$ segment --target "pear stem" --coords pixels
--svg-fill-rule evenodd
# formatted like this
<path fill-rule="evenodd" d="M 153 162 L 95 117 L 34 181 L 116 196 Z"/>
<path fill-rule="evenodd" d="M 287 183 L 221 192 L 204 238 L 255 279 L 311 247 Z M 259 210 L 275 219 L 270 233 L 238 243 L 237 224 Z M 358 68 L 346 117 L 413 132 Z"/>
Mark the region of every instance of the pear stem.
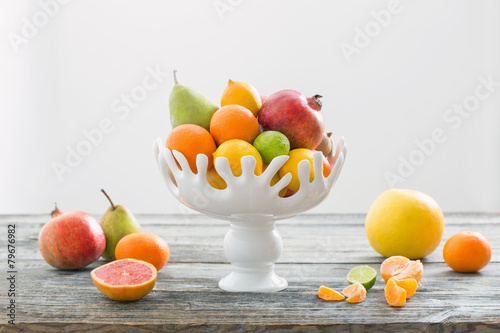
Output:
<path fill-rule="evenodd" d="M 116 208 L 108 194 L 102 189 L 101 188 L 102 194 L 103 192 L 105 196 L 106 196 L 110 203 L 113 210 Z"/>
<path fill-rule="evenodd" d="M 176 73 L 177 75 L 177 70 L 174 70 L 173 73 L 174 78 L 174 82 L 177 86 L 178 82 L 177 76 Z"/>

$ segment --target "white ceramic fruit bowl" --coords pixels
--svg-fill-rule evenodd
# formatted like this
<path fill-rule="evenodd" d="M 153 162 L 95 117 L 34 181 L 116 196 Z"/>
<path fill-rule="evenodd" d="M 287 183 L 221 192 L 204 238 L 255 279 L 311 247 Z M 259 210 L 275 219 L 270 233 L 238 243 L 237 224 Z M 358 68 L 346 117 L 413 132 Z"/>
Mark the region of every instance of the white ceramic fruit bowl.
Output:
<path fill-rule="evenodd" d="M 171 151 L 164 146 L 164 141 L 158 138 L 154 144 L 154 154 L 163 177 L 171 193 L 186 206 L 212 217 L 230 221 L 230 229 L 226 235 L 224 242 L 225 255 L 233 267 L 233 272 L 218 282 L 222 290 L 237 292 L 269 292 L 282 290 L 287 287 L 287 281 L 274 273 L 274 263 L 279 259 L 282 249 L 281 237 L 275 227 L 276 220 L 292 217 L 319 204 L 328 194 L 333 187 L 341 171 L 347 152 L 345 141 L 343 137 L 337 143 L 334 156 L 330 159 L 331 171 L 328 177 L 323 177 L 322 170 L 323 157 L 321 152 L 315 152 L 313 158 L 314 180 L 309 182 L 310 164 L 306 161 L 300 161 L 298 168 L 298 174 L 301 186 L 293 196 L 282 198 L 278 193 L 289 184 L 292 175 L 288 174 L 273 186 L 270 185 L 271 179 L 286 161 L 288 156 L 275 157 L 264 172 L 258 176 L 253 173 L 257 161 L 251 156 L 244 156 L 241 161 L 243 175 L 236 177 L 232 174 L 227 158 L 218 158 L 214 161 L 215 169 L 228 185 L 225 189 L 215 189 L 209 184 L 206 177 L 208 160 L 204 154 L 197 155 L 197 174 L 192 172 L 184 156 L 178 151 Z"/>

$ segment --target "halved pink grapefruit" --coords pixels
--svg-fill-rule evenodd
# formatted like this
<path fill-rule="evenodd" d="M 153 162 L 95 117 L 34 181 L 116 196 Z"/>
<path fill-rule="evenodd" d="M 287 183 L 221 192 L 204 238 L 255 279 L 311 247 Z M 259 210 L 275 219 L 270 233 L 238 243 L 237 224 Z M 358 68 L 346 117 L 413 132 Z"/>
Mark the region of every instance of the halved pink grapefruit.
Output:
<path fill-rule="evenodd" d="M 98 290 L 111 299 L 119 301 L 132 301 L 137 300 L 147 295 L 153 288 L 155 284 L 157 276 L 157 271 L 154 265 L 141 260 L 131 259 L 117 260 L 96 268 L 91 273 L 92 279 Z"/>

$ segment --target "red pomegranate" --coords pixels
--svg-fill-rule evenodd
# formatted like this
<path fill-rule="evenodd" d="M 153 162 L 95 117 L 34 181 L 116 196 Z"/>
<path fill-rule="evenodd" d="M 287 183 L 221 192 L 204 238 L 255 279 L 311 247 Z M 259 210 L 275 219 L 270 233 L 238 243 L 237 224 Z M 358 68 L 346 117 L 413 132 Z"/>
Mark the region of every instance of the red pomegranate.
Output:
<path fill-rule="evenodd" d="M 278 131 L 286 135 L 290 142 L 290 149 L 301 148 L 306 148 L 314 150 L 321 142 L 325 129 L 323 117 L 320 111 L 322 106 L 320 99 L 323 96 L 317 95 L 307 98 L 299 92 L 294 90 L 282 90 L 269 96 L 261 108 L 258 114 L 258 119 L 263 131 L 270 130 Z"/>
<path fill-rule="evenodd" d="M 40 252 L 47 263 L 54 267 L 61 269 L 82 269 L 88 265 L 98 260 L 104 251 L 106 242 L 104 232 L 96 219 L 91 215 L 84 212 L 78 211 L 63 213 L 56 206 L 56 210 L 52 214 L 52 218 L 40 231 L 38 240 Z"/>

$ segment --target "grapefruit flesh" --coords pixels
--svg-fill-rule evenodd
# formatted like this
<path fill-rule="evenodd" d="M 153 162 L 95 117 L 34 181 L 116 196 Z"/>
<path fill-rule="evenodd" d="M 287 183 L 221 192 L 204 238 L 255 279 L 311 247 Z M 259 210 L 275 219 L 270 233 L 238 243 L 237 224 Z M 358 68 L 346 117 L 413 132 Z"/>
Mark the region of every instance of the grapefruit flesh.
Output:
<path fill-rule="evenodd" d="M 144 261 L 133 259 L 117 260 L 94 269 L 91 273 L 92 280 L 98 289 L 105 295 L 113 300 L 122 301 L 132 301 L 137 300 L 147 295 L 153 288 L 155 284 L 157 276 L 157 270 L 153 265 Z"/>

